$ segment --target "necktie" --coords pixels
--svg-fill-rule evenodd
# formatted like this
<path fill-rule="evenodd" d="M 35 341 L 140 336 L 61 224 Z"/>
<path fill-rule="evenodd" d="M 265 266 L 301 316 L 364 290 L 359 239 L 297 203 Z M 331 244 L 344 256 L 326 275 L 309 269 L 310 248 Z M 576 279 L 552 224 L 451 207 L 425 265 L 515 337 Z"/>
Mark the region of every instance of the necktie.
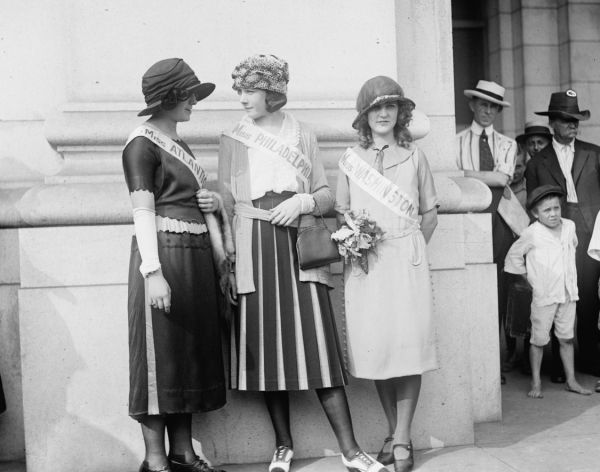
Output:
<path fill-rule="evenodd" d="M 480 171 L 494 171 L 494 160 L 489 145 L 487 136 L 484 129 L 480 135 L 479 146 L 479 155 Z"/>
<path fill-rule="evenodd" d="M 384 151 L 389 147 L 388 145 L 384 145 L 381 149 L 374 148 L 375 151 L 377 151 L 374 164 L 375 169 L 381 174 L 383 174 L 383 165 Z"/>

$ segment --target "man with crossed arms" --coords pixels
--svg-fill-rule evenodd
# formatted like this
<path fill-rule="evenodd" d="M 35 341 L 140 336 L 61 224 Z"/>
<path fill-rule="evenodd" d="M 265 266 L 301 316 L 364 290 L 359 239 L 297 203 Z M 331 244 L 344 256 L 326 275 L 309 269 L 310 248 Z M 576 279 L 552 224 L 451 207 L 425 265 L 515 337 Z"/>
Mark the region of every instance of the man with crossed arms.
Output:
<path fill-rule="evenodd" d="M 505 257 L 514 239 L 512 231 L 497 211 L 498 205 L 509 182 L 513 175 L 517 151 L 516 141 L 494 130 L 493 123 L 503 108 L 511 105 L 504 100 L 505 88 L 494 82 L 480 80 L 474 90 L 464 90 L 465 96 L 469 98 L 469 106 L 473 114 L 473 121 L 470 127 L 455 136 L 458 148 L 457 167 L 463 171 L 466 177 L 473 177 L 488 185 L 492 193 L 492 201 L 486 212 L 491 213 L 492 219 L 493 261 L 496 265 L 497 271 L 498 306 L 499 325 L 502 326 L 506 309 L 506 287 L 503 271 Z M 503 374 L 500 381 L 505 382 Z"/>

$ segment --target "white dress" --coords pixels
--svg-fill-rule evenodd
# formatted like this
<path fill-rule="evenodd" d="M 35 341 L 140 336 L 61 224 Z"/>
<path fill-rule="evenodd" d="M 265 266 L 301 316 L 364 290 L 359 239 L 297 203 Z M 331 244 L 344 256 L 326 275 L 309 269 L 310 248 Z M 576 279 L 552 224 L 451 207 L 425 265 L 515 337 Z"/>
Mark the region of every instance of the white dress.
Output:
<path fill-rule="evenodd" d="M 350 180 L 341 170 L 338 181 L 336 210 L 342 214 L 349 209 L 356 211 L 366 209 L 370 215 L 385 232 L 384 239 L 377 245 L 376 254 L 369 254 L 369 274 L 349 265 L 345 267 L 345 311 L 348 370 L 354 377 L 370 379 L 386 379 L 418 374 L 438 368 L 432 319 L 433 307 L 431 283 L 425 241 L 420 229 L 410 231 L 411 223 L 396 214 Z M 410 149 L 395 146 L 386 150 L 383 162 L 385 177 L 392 181 L 414 201 L 413 218 L 436 207 L 438 203 L 431 173 L 425 155 L 413 145 Z M 357 147 L 353 150 L 370 165 L 374 164 L 376 150 Z"/>

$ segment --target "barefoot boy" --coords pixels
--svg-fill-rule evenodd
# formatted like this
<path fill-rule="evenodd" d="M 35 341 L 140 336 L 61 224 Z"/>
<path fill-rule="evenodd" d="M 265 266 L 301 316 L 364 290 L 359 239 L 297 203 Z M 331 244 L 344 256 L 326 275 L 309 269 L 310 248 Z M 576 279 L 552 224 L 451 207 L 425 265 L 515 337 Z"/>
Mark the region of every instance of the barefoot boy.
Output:
<path fill-rule="evenodd" d="M 559 186 L 543 185 L 533 190 L 528 198 L 527 207 L 537 220 L 523 231 L 520 237 L 512 246 L 507 255 L 504 268 L 506 272 L 525 275 L 532 288 L 530 358 L 532 373 L 531 389 L 527 396 L 534 398 L 543 398 L 540 371 L 544 347 L 550 340 L 549 333 L 554 322 L 555 333 L 560 343 L 560 353 L 566 376 L 566 390 L 588 396 L 592 391 L 583 388 L 576 380 L 574 374 L 573 346 L 576 300 L 578 300 L 577 277 L 575 263 L 575 250 L 577 243 L 574 223 L 570 220 L 561 218 L 561 198 L 564 194 Z"/>

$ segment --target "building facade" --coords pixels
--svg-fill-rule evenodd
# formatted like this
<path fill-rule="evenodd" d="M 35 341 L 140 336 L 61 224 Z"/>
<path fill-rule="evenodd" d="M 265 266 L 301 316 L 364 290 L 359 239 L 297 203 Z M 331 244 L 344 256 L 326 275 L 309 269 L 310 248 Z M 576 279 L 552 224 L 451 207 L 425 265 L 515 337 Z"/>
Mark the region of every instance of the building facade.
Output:
<path fill-rule="evenodd" d="M 461 122 L 462 91 L 482 74 L 505 85 L 514 107 L 504 111 L 501 127 L 508 135 L 518 132 L 534 110 L 545 110 L 550 92 L 569 86 L 580 92 L 580 105 L 592 108 L 592 118 L 583 129 L 584 137 L 592 141 L 600 123 L 595 117 L 595 102 L 600 101 L 598 52 L 600 8 L 599 2 L 560 0 L 489 0 L 485 2 L 364 0 L 252 0 L 159 2 L 154 0 L 63 0 L 19 2 L 0 1 L 3 13 L 0 19 L 0 80 L 4 97 L 0 117 L 0 366 L 9 408 L 0 418 L 0 460 L 27 458 L 29 471 L 47 470 L 48 464 L 66 471 L 93 458 L 90 471 L 137 466 L 144 451 L 138 425 L 127 417 L 127 264 L 132 227 L 130 205 L 121 170 L 120 154 L 128 133 L 142 120 L 135 115 L 142 108 L 141 75 L 154 62 L 165 57 L 184 57 L 202 80 L 217 83 L 216 92 L 197 106 L 191 121 L 182 126 L 182 135 L 214 179 L 219 135 L 243 115 L 231 86 L 230 72 L 242 58 L 261 51 L 282 56 L 290 63 L 289 110 L 315 128 L 330 183 L 334 187 L 338 157 L 356 140 L 351 125 L 356 95 L 363 81 L 377 74 L 396 78 L 407 94 L 431 120 L 431 133 L 418 143 L 428 156 L 442 203 L 438 227 L 430 246 L 441 369 L 426 375 L 414 429 L 415 446 L 422 448 L 473 443 L 473 424 L 501 417 L 496 306 L 489 215 L 477 214 L 489 203 L 489 189 L 455 170 L 454 135 Z M 230 392 L 225 409 L 196 418 L 194 436 L 208 456 L 220 463 L 261 461 L 272 454 L 272 433 L 259 395 Z M 312 395 L 293 395 L 294 433 L 299 437 L 297 457 L 325 455 L 338 449 L 324 417 Z M 384 419 L 372 384 L 352 379 L 348 392 L 359 441 L 375 451 L 384 436 Z M 333 299 L 340 329 L 343 325 L 343 297 L 339 265 Z M 470 57 L 464 29 L 483 37 L 480 54 Z"/>

